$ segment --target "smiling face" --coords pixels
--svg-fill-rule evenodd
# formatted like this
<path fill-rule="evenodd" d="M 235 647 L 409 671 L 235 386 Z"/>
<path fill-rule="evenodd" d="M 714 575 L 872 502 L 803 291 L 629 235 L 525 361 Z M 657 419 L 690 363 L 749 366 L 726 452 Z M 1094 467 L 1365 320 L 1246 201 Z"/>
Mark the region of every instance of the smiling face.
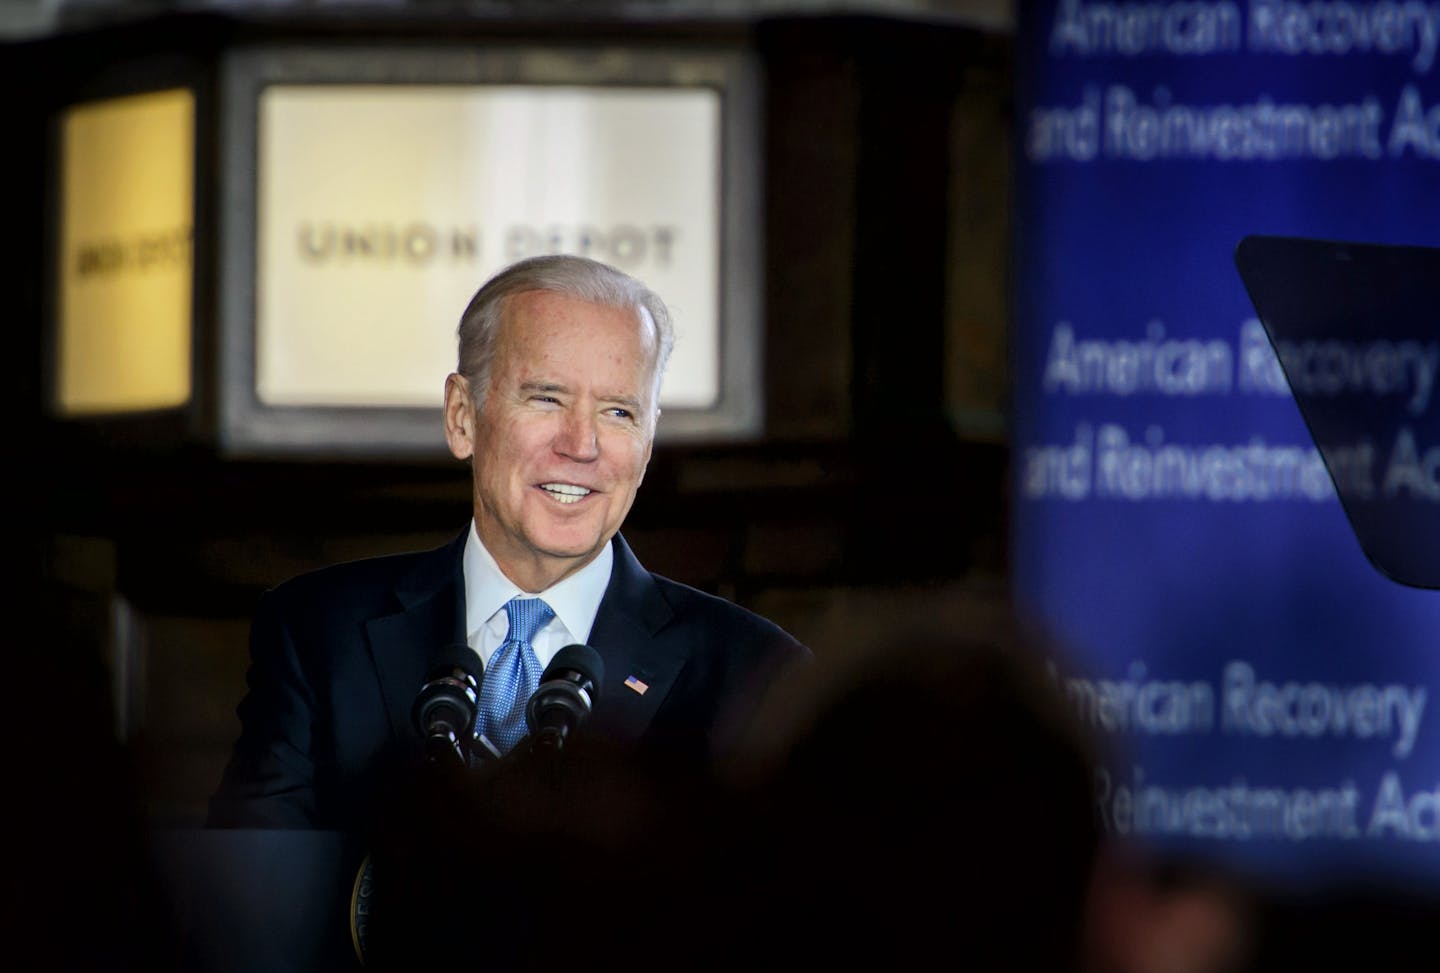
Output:
<path fill-rule="evenodd" d="M 476 531 L 506 576 L 527 592 L 541 591 L 589 563 L 617 532 L 631 506 L 650 457 L 656 418 L 656 338 L 653 327 L 632 309 L 604 306 L 559 293 L 528 290 L 505 299 L 483 410 L 477 413 L 466 381 L 454 373 L 447 379 L 445 410 L 447 441 L 454 456 L 471 460 Z"/>

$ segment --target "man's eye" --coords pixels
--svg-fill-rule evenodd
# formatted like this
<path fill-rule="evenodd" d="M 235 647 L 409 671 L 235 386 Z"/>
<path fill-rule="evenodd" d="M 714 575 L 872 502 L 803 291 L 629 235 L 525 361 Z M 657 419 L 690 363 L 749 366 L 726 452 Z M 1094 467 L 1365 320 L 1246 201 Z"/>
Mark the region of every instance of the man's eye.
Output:
<path fill-rule="evenodd" d="M 630 410 L 619 407 L 615 407 L 607 410 L 608 414 L 618 418 L 626 419 L 630 419 L 634 418 L 634 414 Z"/>

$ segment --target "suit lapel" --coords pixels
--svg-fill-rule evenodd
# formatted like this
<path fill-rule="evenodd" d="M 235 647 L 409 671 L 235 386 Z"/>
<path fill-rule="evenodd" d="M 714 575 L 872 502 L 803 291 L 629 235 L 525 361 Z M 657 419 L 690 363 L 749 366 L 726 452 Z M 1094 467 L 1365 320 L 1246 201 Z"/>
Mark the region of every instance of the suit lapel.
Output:
<path fill-rule="evenodd" d="M 599 652 L 605 664 L 605 685 L 594 716 L 597 730 L 611 739 L 633 743 L 644 734 L 687 663 L 689 651 L 683 642 L 666 634 L 674 612 L 621 536 L 613 540 L 615 558 L 611 577 L 589 636 L 589 644 Z M 394 589 L 401 610 L 370 619 L 365 625 L 392 733 L 402 739 L 411 733 L 410 711 L 435 656 L 447 646 L 466 643 L 463 589 L 463 552 L 466 536 L 463 532 L 454 542 L 425 555 Z"/>
<path fill-rule="evenodd" d="M 453 543 L 424 555 L 411 572 L 401 578 L 394 591 L 402 610 L 368 620 L 366 627 L 392 733 L 401 740 L 410 733 L 410 711 L 431 666 L 431 660 L 447 646 L 466 643 L 465 630 L 462 556 L 466 535 L 462 533 Z"/>
<path fill-rule="evenodd" d="M 605 665 L 605 684 L 595 712 L 596 729 L 611 739 L 633 743 L 643 735 L 686 664 L 689 651 L 679 642 L 662 634 L 673 618 L 673 610 L 659 592 L 650 574 L 642 567 L 620 535 L 613 540 L 614 560 L 611 578 L 590 633 L 589 643 L 601 656 Z"/>

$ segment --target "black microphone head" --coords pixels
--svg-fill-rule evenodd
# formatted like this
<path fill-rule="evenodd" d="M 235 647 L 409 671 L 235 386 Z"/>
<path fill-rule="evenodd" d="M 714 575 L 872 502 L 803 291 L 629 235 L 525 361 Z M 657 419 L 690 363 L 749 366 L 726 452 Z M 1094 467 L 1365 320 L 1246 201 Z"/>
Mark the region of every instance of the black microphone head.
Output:
<path fill-rule="evenodd" d="M 546 668 L 541 678 L 542 683 L 558 678 L 568 678 L 567 672 L 579 677 L 576 682 L 589 682 L 592 688 L 588 690 L 593 698 L 601 692 L 603 684 L 604 670 L 603 660 L 596 650 L 586 644 L 572 644 L 559 650 Z"/>
<path fill-rule="evenodd" d="M 603 686 L 604 664 L 597 651 L 588 645 L 572 644 L 561 649 L 552 659 L 526 706 L 526 721 L 533 741 L 532 746 L 559 750 L 569 735 L 580 727 L 588 718 Z"/>
<path fill-rule="evenodd" d="M 428 738 L 445 727 L 457 734 L 474 725 L 479 685 L 484 666 L 478 655 L 466 645 L 451 645 L 442 650 L 436 657 L 426 681 L 416 698 L 412 708 L 412 720 L 421 738 Z"/>

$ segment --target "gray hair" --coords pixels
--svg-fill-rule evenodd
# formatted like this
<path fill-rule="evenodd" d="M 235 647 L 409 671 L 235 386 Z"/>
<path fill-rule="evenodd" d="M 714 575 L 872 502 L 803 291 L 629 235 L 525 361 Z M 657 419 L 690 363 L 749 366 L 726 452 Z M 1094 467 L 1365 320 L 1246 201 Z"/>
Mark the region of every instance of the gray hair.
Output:
<path fill-rule="evenodd" d="M 499 327 L 505 302 L 513 295 L 534 291 L 557 293 L 603 306 L 633 309 L 642 324 L 647 316 L 653 325 L 657 342 L 652 395 L 657 402 L 661 378 L 674 344 L 673 327 L 664 301 L 640 281 L 610 266 L 585 257 L 561 254 L 532 257 L 512 264 L 488 280 L 472 298 L 461 317 L 457 330 L 459 347 L 457 371 L 466 379 L 477 411 L 483 407 L 498 342 Z"/>

